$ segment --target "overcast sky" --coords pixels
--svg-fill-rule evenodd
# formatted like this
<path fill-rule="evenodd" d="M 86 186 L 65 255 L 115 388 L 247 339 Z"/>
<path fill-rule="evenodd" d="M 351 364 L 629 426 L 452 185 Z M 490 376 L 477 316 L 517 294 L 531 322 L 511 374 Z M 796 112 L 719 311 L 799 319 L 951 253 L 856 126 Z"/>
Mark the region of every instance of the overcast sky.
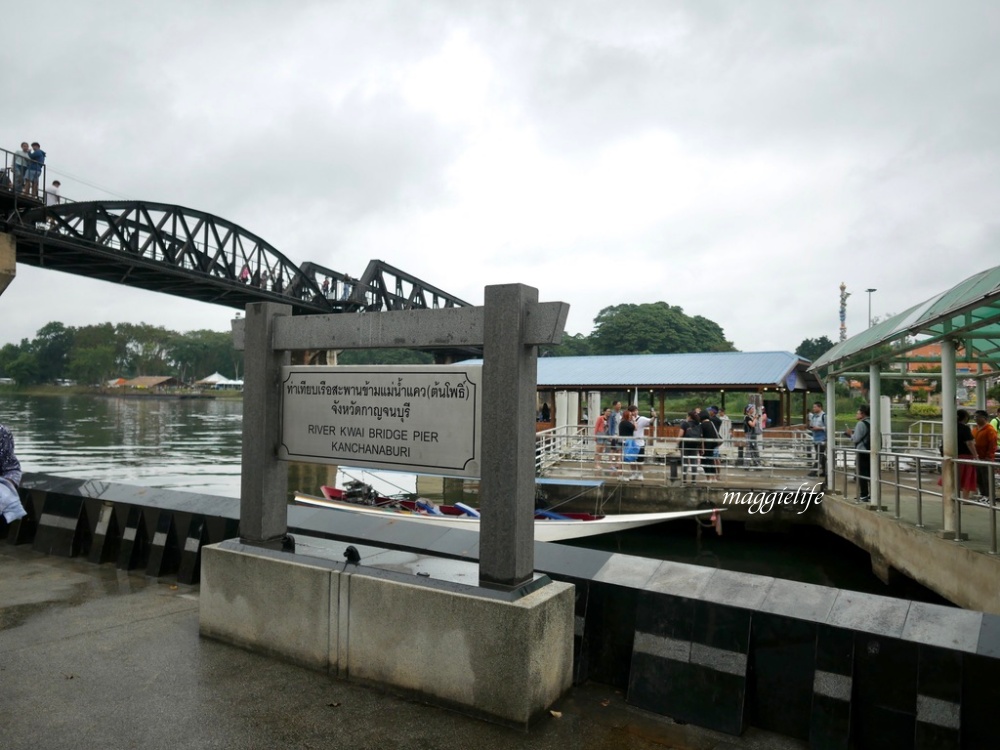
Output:
<path fill-rule="evenodd" d="M 598 310 L 613 304 L 664 301 L 716 321 L 739 350 L 793 350 L 804 338 L 838 338 L 839 283 L 847 282 L 849 335 L 867 327 L 869 287 L 874 316 L 898 312 L 996 263 L 1000 202 L 1000 5 L 994 2 L 664 2 L 529 0 L 505 2 L 346 0 L 342 2 L 51 2 L 32 5 L 0 44 L 0 147 L 38 140 L 48 155 L 48 179 L 61 179 L 64 194 L 75 199 L 139 199 L 177 204 L 221 216 L 262 237 L 295 263 L 310 261 L 356 276 L 376 257 L 476 305 L 488 284 L 520 282 L 538 287 L 541 300 L 570 302 L 569 333 L 590 333 Z M 74 327 L 105 322 L 144 322 L 174 330 L 227 329 L 234 310 L 19 265 L 16 280 L 0 299 L 0 344 L 20 341 L 54 319 Z"/>

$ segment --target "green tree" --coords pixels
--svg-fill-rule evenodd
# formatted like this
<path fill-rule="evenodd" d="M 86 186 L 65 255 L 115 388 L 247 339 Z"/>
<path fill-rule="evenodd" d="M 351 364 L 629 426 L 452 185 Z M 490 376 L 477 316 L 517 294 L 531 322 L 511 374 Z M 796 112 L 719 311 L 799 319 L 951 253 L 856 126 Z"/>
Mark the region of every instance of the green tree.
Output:
<path fill-rule="evenodd" d="M 102 345 L 92 347 L 76 348 L 72 352 L 67 370 L 69 376 L 80 384 L 91 385 L 102 385 L 116 375 L 116 351 L 113 345 Z"/>
<path fill-rule="evenodd" d="M 833 347 L 834 343 L 826 336 L 812 339 L 806 339 L 802 341 L 795 351 L 796 355 L 814 362 Z"/>
<path fill-rule="evenodd" d="M 116 325 L 116 335 L 124 339 L 125 353 L 124 371 L 134 377 L 139 376 L 171 374 L 173 371 L 170 365 L 169 348 L 174 335 L 161 326 L 153 326 L 145 323 L 127 324 Z"/>
<path fill-rule="evenodd" d="M 172 334 L 169 345 L 169 356 L 176 375 L 183 381 L 199 379 L 218 372 L 237 380 L 242 367 L 242 352 L 236 352 L 230 331 L 217 332 L 203 329 L 180 334 Z"/>
<path fill-rule="evenodd" d="M 40 368 L 38 364 L 37 356 L 34 352 L 24 351 L 19 354 L 13 361 L 9 363 L 7 369 L 9 376 L 13 378 L 18 385 L 34 385 L 42 382 L 40 375 Z"/>
<path fill-rule="evenodd" d="M 539 356 L 586 356 L 591 354 L 591 344 L 587 336 L 580 334 L 568 335 L 570 334 L 564 334 L 562 341 L 559 345 L 539 348 Z"/>
<path fill-rule="evenodd" d="M 338 363 L 342 365 L 365 365 L 369 364 L 382 365 L 427 364 L 433 364 L 434 360 L 432 353 L 406 349 L 356 349 L 344 351 L 338 355 Z"/>
<path fill-rule="evenodd" d="M 20 345 L 10 344 L 9 343 L 0 348 L 0 376 L 7 377 L 14 377 L 10 373 L 10 366 L 23 352 L 30 351 L 30 343 L 28 339 L 22 339 Z"/>
<path fill-rule="evenodd" d="M 79 353 L 92 349 L 109 349 L 112 353 L 112 363 L 100 376 L 98 380 L 91 381 L 90 377 L 83 378 L 74 376 L 79 382 L 103 382 L 126 371 L 128 355 L 127 340 L 124 336 L 118 335 L 115 326 L 110 323 L 96 324 L 75 329 L 74 344 L 70 357 L 70 362 L 78 361 L 78 366 L 89 359 L 78 357 Z"/>
<path fill-rule="evenodd" d="M 74 331 L 59 322 L 50 322 L 38 330 L 32 345 L 36 357 L 37 375 L 37 382 L 51 382 L 61 378 L 65 375 L 69 359 L 69 355 L 74 345 Z"/>
<path fill-rule="evenodd" d="M 701 316 L 690 317 L 684 314 L 682 308 L 662 302 L 639 304 L 625 304 L 603 308 L 595 319 L 595 329 L 590 338 L 592 353 L 605 355 L 692 352 L 735 351 L 732 343 L 726 340 L 722 329 L 718 324 Z"/>

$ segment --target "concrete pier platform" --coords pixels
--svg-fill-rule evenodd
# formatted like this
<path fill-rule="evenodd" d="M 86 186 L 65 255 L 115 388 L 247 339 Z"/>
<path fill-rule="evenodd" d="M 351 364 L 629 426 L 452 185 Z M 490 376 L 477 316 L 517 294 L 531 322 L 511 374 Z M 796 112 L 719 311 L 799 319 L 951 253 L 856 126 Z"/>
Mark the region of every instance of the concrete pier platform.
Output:
<path fill-rule="evenodd" d="M 603 685 L 575 686 L 544 719 L 526 733 L 471 718 L 203 638 L 198 635 L 199 588 L 71 558 L 42 555 L 26 546 L 0 545 L 0 746 L 7 750 L 124 748 L 350 748 L 356 750 L 395 748 L 451 749 L 488 748 L 571 748 L 639 750 L 668 747 L 704 750 L 732 748 L 804 748 L 805 744 L 751 728 L 740 738 L 681 724 L 627 705 L 622 693 Z"/>

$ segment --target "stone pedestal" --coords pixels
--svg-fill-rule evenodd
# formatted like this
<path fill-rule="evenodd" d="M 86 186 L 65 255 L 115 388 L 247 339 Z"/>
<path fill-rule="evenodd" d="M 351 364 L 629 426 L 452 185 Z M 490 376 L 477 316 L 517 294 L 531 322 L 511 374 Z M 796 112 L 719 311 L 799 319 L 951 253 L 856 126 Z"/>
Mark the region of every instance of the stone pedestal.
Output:
<path fill-rule="evenodd" d="M 360 565 L 264 549 L 232 540 L 203 548 L 200 612 L 201 634 L 356 681 L 382 685 L 495 722 L 523 728 L 555 702 L 571 686 L 574 630 L 574 586 L 541 577 L 518 592 L 501 592 L 449 580 L 435 569 L 467 566 L 457 577 L 475 581 L 475 565 L 378 550 L 379 567 L 362 564 L 373 552 L 362 547 Z M 421 572 L 421 564 L 433 573 Z"/>

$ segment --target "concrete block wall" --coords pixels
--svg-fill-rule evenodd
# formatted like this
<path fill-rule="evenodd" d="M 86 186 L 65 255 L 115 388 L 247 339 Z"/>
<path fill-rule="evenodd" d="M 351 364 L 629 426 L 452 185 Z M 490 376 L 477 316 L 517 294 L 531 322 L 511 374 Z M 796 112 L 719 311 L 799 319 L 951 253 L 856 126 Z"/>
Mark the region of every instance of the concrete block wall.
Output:
<path fill-rule="evenodd" d="M 176 575 L 181 583 L 191 584 L 199 582 L 202 545 L 238 536 L 239 499 L 35 474 L 26 474 L 19 492 L 29 517 L 10 525 L 7 534 L 7 543 L 30 544 L 38 552 L 68 557 L 83 556 L 95 563 L 113 563 L 121 570 L 142 570 L 153 576 Z"/>
<path fill-rule="evenodd" d="M 630 703 L 662 715 L 738 735 L 749 725 L 808 741 L 811 747 L 989 747 L 994 743 L 993 706 L 1000 695 L 1000 617 L 978 612 L 694 566 L 610 555 L 599 571 L 584 583 L 587 605 L 576 678 L 611 683 L 625 689 Z"/>
<path fill-rule="evenodd" d="M 540 543 L 535 548 L 536 570 L 575 586 L 573 612 L 573 681 L 591 680 L 620 687 L 636 705 L 696 724 L 736 733 L 749 724 L 808 741 L 815 747 L 994 747 L 996 706 L 1000 704 L 1000 616 L 713 569 Z M 230 525 L 233 537 L 239 501 L 113 485 L 30 477 L 21 496 L 34 505 L 30 522 L 13 524 L 6 542 L 31 543 L 49 492 L 85 497 L 71 533 L 93 533 L 91 548 L 117 518 L 120 537 L 131 506 L 143 506 L 153 540 L 159 512 L 174 513 L 178 540 L 188 558 Z M 288 509 L 292 532 L 422 552 L 445 558 L 473 561 L 478 557 L 478 535 L 458 531 L 400 534 L 398 526 L 362 519 L 333 520 L 324 510 Z M 228 518 L 226 502 L 236 504 Z M 73 547 L 63 538 L 61 549 Z"/>

